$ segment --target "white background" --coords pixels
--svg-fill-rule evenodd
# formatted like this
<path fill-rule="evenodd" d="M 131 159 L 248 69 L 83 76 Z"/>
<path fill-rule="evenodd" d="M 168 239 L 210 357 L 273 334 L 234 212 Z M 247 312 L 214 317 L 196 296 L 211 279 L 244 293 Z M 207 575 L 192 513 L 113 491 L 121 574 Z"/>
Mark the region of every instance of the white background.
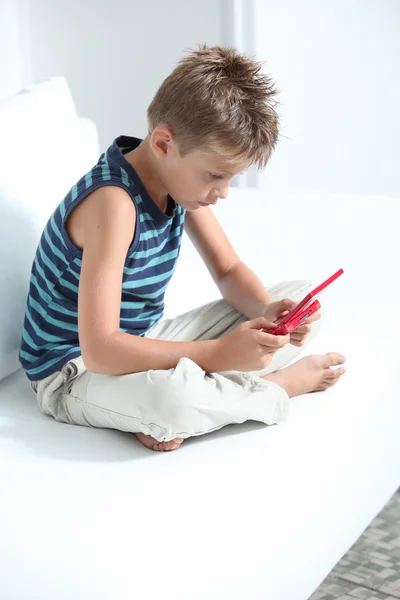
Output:
<path fill-rule="evenodd" d="M 22 82 L 20 47 L 20 34 L 19 11 L 18 3 L 14 0 L 0 0 L 0 94 L 0 98 L 13 94 L 20 89 Z"/>
<path fill-rule="evenodd" d="M 400 196 L 399 158 L 400 120 L 400 0 L 275 0 L 267 1 L 257 0 L 255 46 L 263 60 L 268 60 L 267 67 L 276 77 L 280 91 L 281 111 L 284 123 L 281 142 L 268 169 L 261 176 L 261 186 L 273 189 L 307 190 Z"/>
<path fill-rule="evenodd" d="M 233 43 L 267 61 L 265 69 L 276 79 L 280 92 L 281 140 L 270 163 L 264 172 L 248 181 L 271 192 L 292 191 L 313 191 L 400 196 L 399 155 L 400 121 L 399 117 L 400 93 L 399 63 L 400 55 L 400 0 L 338 0 L 333 1 L 307 0 L 168 0 L 83 0 L 0 0 L 0 51 L 3 58 L 0 67 L 0 95 L 11 94 L 22 85 L 56 74 L 65 74 L 71 87 L 80 115 L 92 118 L 98 124 L 102 150 L 120 133 L 142 136 L 146 133 L 146 108 L 158 86 L 183 54 L 185 48 L 194 46 L 197 41 L 222 44 Z"/>

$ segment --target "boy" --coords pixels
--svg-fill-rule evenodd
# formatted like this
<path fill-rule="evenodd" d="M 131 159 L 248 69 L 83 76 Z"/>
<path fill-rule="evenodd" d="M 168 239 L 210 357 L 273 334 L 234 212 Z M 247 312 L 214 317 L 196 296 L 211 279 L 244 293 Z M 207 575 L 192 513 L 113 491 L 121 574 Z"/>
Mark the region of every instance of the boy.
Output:
<path fill-rule="evenodd" d="M 266 291 L 259 278 L 238 258 L 209 206 L 227 197 L 232 177 L 252 165 L 265 166 L 278 138 L 278 123 L 273 82 L 260 72 L 261 65 L 229 48 L 203 46 L 187 55 L 160 87 L 148 109 L 149 135 L 143 140 L 120 135 L 101 157 L 96 165 L 76 183 L 51 216 L 42 234 L 32 269 L 20 354 L 20 358 L 42 411 L 65 423 L 132 431 L 145 446 L 154 450 L 175 450 L 185 438 L 251 419 L 273 424 L 287 418 L 290 396 L 332 387 L 346 370 L 329 368 L 345 363 L 345 357 L 337 353 L 305 357 L 289 367 L 280 369 L 299 354 L 314 321 L 321 317 L 319 311 L 289 336 L 273 336 L 266 331 L 313 287 L 306 282 L 287 282 Z M 162 320 L 165 290 L 175 268 L 184 228 L 200 253 L 224 298 L 171 320 Z"/>

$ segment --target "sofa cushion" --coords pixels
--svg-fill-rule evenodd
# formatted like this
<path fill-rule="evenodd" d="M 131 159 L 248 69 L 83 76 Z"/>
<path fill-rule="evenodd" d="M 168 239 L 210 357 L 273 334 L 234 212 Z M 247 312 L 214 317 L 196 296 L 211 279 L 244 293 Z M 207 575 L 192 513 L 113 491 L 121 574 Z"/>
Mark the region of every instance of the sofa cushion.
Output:
<path fill-rule="evenodd" d="M 98 152 L 97 144 L 89 144 L 89 152 L 82 152 L 82 126 L 65 79 L 60 76 L 39 83 L 13 97 L 0 101 L 0 129 L 1 133 L 0 154 L 0 372 L 0 380 L 19 367 L 18 354 L 31 266 L 42 229 L 54 209 L 70 188 L 96 161 Z M 94 129 L 91 136 L 97 141 L 97 134 Z M 84 129 L 91 130 L 86 121 Z"/>
<path fill-rule="evenodd" d="M 185 441 L 180 449 L 171 453 L 149 452 L 129 433 L 66 425 L 40 413 L 26 377 L 19 371 L 0 383 L 0 471 L 11 484 L 3 486 L 0 546 L 0 597 L 5 599 L 78 600 L 126 600 L 136 598 L 172 600 L 294 600 L 306 600 L 381 509 L 400 483 L 400 405 L 397 392 L 396 342 L 387 343 L 388 361 L 383 354 L 372 355 L 368 346 L 369 333 L 357 321 L 353 332 L 334 319 L 335 304 L 330 303 L 331 317 L 307 351 L 311 353 L 337 349 L 346 353 L 349 370 L 338 385 L 323 393 L 301 395 L 292 399 L 289 419 L 275 427 L 249 421 Z"/>

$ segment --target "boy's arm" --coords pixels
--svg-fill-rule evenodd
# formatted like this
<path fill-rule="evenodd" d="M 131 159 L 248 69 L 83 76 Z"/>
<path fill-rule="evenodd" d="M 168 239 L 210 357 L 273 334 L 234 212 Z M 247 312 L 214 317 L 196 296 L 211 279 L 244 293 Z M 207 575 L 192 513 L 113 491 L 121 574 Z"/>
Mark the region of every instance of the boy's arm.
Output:
<path fill-rule="evenodd" d="M 262 282 L 253 270 L 244 263 L 240 261 L 229 270 L 220 280 L 218 286 L 224 299 L 232 305 L 236 310 L 244 315 L 249 319 L 252 319 L 264 315 L 267 305 L 272 303 L 272 298 L 268 293 Z"/>
<path fill-rule="evenodd" d="M 244 263 L 240 259 L 234 250 L 213 212 L 208 206 L 186 214 L 185 221 L 185 230 L 200 254 L 223 297 L 228 302 L 239 312 L 251 319 L 264 315 L 266 306 L 273 301 L 258 276 Z"/>
<path fill-rule="evenodd" d="M 120 188 L 108 185 L 95 191 L 83 201 L 86 205 L 81 214 L 80 227 L 83 250 L 82 265 L 78 297 L 78 326 L 80 343 L 83 360 L 88 370 L 94 372 L 115 375 L 144 371 L 151 369 L 168 369 L 176 366 L 180 358 L 184 356 L 190 358 L 208 372 L 215 370 L 219 344 L 219 340 L 195 342 L 170 342 L 143 338 L 119 331 L 121 291 L 124 264 L 127 252 L 134 236 L 136 221 L 136 210 L 128 194 Z"/>

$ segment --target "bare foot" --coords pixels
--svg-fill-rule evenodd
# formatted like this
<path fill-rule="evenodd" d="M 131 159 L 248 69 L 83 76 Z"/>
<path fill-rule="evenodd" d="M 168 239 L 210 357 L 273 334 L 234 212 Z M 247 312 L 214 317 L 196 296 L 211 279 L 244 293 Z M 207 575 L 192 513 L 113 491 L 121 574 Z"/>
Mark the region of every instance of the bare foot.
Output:
<path fill-rule="evenodd" d="M 344 363 L 346 359 L 344 355 L 335 352 L 331 352 L 324 355 L 312 355 L 304 357 L 292 365 L 283 369 L 262 377 L 263 379 L 273 381 L 277 383 L 287 392 L 289 397 L 291 397 L 315 391 L 322 391 L 336 384 L 340 377 L 346 371 L 346 367 L 342 367 L 335 369 L 330 368 Z"/>
<path fill-rule="evenodd" d="M 176 438 L 173 440 L 166 442 L 159 442 L 154 438 L 148 435 L 141 433 L 135 433 L 136 436 L 143 445 L 148 448 L 154 451 L 169 451 L 177 449 L 181 444 L 183 442 L 183 438 Z"/>

